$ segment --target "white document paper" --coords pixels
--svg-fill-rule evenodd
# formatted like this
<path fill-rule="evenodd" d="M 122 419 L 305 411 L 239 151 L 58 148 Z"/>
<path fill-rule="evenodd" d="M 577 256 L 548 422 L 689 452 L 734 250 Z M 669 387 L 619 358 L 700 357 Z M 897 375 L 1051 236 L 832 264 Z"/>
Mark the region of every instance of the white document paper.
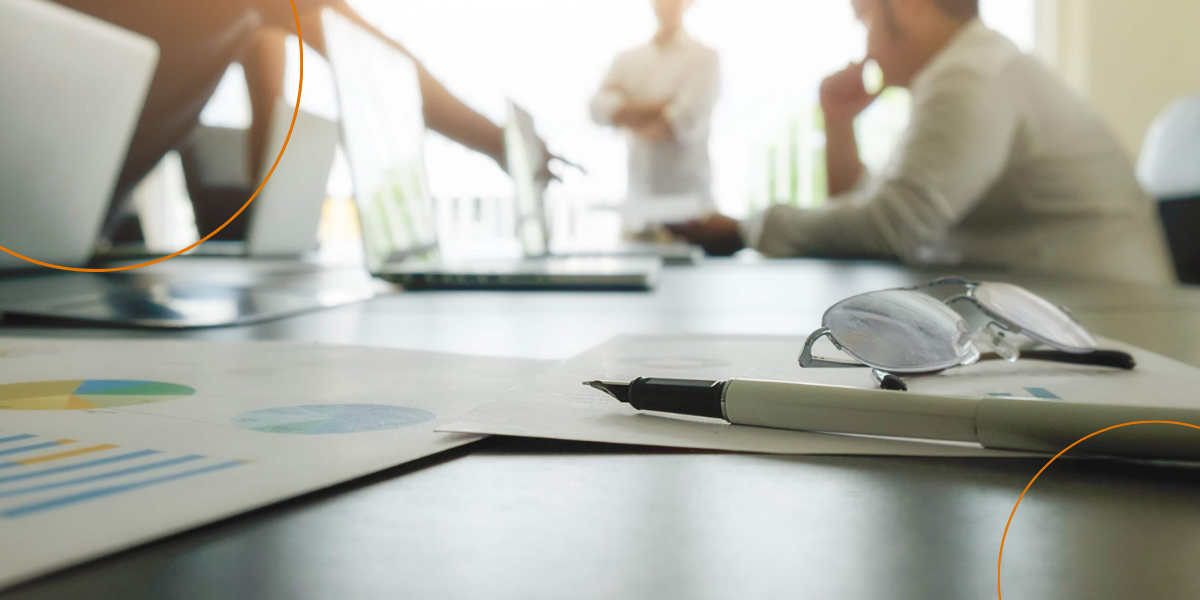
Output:
<path fill-rule="evenodd" d="M 713 210 L 712 201 L 694 194 L 676 194 L 678 195 L 632 196 L 616 208 L 626 222 L 641 225 L 674 225 L 683 224 L 701 218 Z"/>
<path fill-rule="evenodd" d="M 986 450 L 977 445 L 800 432 L 733 425 L 714 420 L 642 413 L 582 384 L 586 380 L 628 381 L 640 377 L 722 380 L 733 378 L 805 382 L 874 388 L 869 369 L 801 369 L 797 362 L 804 338 L 787 337 L 685 336 L 681 337 L 621 337 L 563 363 L 441 429 L 448 431 L 716 450 L 790 454 L 999 457 L 1021 456 L 1015 453 Z M 1104 347 L 1129 351 L 1138 359 L 1139 368 L 1129 371 L 1032 361 L 987 361 L 931 377 L 909 378 L 908 383 L 914 392 L 981 398 L 990 395 L 1100 402 L 1195 406 L 1200 385 L 1200 370 L 1122 344 L 1104 341 Z"/>
<path fill-rule="evenodd" d="M 479 436 L 437 433 L 435 429 L 499 393 L 544 370 L 548 363 L 528 360 L 481 358 L 421 352 L 278 343 L 101 342 L 0 339 L 0 588 L 55 569 L 345 481 L 474 441 Z"/>

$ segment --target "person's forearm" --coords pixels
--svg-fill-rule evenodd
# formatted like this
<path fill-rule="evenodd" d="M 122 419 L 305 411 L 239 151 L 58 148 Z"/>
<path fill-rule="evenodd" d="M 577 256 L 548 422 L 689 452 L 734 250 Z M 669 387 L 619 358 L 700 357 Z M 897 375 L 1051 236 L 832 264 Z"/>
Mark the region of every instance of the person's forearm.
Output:
<path fill-rule="evenodd" d="M 447 89 L 422 67 L 419 67 L 426 125 L 431 129 L 464 146 L 487 155 L 503 167 L 505 163 L 505 142 L 503 129 L 468 106 L 450 93 Z"/>
<path fill-rule="evenodd" d="M 269 127 L 276 100 L 283 93 L 284 75 L 286 58 L 285 47 L 287 32 L 277 28 L 264 27 L 260 29 L 251 47 L 242 61 L 248 88 L 253 117 L 248 140 L 248 168 L 251 182 L 258 185 L 257 177 L 261 177 Z"/>
<path fill-rule="evenodd" d="M 650 124 L 659 119 L 665 120 L 665 112 L 666 102 L 650 102 L 628 101 L 613 115 L 613 123 L 615 127 L 636 129 Z"/>
<path fill-rule="evenodd" d="M 417 61 L 426 126 L 473 150 L 486 154 L 502 166 L 505 164 L 504 133 L 502 128 L 466 105 L 452 94 Z M 342 2 L 331 4 L 339 12 L 356 24 L 387 43 L 395 49 L 411 57 L 407 50 L 372 25 Z M 321 53 L 325 53 L 324 41 L 320 25 L 320 12 L 315 10 L 302 14 L 302 22 L 306 36 L 305 40 Z"/>
<path fill-rule="evenodd" d="M 841 195 L 854 189 L 861 177 L 864 169 L 860 156 L 852 120 L 826 121 L 826 165 L 829 196 Z"/>

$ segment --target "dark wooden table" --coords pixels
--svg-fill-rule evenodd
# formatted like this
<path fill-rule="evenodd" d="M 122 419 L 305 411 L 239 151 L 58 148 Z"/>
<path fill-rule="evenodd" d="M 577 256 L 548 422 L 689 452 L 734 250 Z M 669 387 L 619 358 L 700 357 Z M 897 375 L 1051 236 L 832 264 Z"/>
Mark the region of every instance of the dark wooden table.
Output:
<path fill-rule="evenodd" d="M 1043 461 L 771 456 L 706 453 L 491 437 L 486 441 L 62 572 L 8 591 L 10 598 L 553 598 L 995 598 L 999 541 L 1013 503 Z M 400 293 L 366 303 L 257 326 L 170 334 L 113 330 L 0 327 L 0 336 L 170 337 L 225 340 L 280 339 L 510 356 L 563 359 L 620 333 L 808 334 L 829 305 L 854 293 L 929 280 L 940 273 L 869 263 L 713 261 L 699 267 L 670 269 L 654 293 Z M 1015 517 L 1006 548 L 1002 579 L 1006 599 L 1189 598 L 1200 594 L 1200 471 L 1188 467 L 1062 460 L 1043 475 Z M 1200 290 L 1143 288 L 1037 278 L 1015 279 L 1072 309 L 1092 330 L 1200 365 Z M 231 272 L 219 264 L 179 261 L 159 268 L 161 276 L 266 281 L 300 277 L 284 264 Z M 81 289 L 98 284 L 93 277 L 0 280 L 0 306 L 55 289 Z M 987 280 L 1003 277 L 994 273 L 962 273 Z"/>

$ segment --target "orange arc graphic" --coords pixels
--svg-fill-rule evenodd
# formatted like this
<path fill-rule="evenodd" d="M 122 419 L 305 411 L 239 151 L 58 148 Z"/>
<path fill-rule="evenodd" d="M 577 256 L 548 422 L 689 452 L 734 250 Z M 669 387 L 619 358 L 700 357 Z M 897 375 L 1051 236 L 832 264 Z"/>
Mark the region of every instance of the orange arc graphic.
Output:
<path fill-rule="evenodd" d="M 1030 481 L 1022 492 L 1012 510 L 1005 527 L 1000 546 L 1000 550 L 997 565 L 997 594 L 998 600 L 1002 600 L 1001 585 L 1000 578 L 1004 547 L 1008 531 L 1017 510 L 1028 491 L 1048 467 L 1067 452 L 1084 441 L 1106 432 L 1121 428 L 1135 425 L 1156 424 L 1176 425 L 1200 430 L 1200 426 L 1174 421 L 1136 421 L 1113 426 L 1097 431 L 1078 440 L 1058 453 L 1040 469 Z"/>
<path fill-rule="evenodd" d="M 231 223 L 248 208 L 268 182 L 279 164 L 291 138 L 298 115 L 303 86 L 304 70 L 304 56 L 303 39 L 297 7 L 294 0 L 289 0 L 293 10 L 300 50 L 300 76 L 293 117 L 284 143 L 268 174 L 253 194 L 240 209 L 219 227 L 201 239 L 187 247 L 167 256 L 130 266 L 97 269 L 69 267 L 51 264 L 28 257 L 2 246 L 0 250 L 15 257 L 40 266 L 65 271 L 91 273 L 106 273 L 133 270 L 163 262 L 192 250 L 213 237 Z"/>

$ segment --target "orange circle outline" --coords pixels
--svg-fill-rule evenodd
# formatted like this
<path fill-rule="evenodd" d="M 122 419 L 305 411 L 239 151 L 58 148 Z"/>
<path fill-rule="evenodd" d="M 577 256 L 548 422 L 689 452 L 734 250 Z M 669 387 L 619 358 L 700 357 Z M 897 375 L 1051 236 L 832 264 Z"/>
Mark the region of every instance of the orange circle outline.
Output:
<path fill-rule="evenodd" d="M 1073 443 L 1058 453 L 1040 469 L 1030 481 L 1022 492 L 1013 508 L 1005 527 L 1000 546 L 1000 551 L 997 563 L 997 588 L 998 600 L 1002 600 L 1000 575 L 1004 548 L 1007 534 L 1012 521 L 1018 508 L 1026 494 L 1043 472 L 1060 457 L 1073 448 L 1083 442 L 1100 434 L 1113 430 L 1133 425 L 1154 424 L 1160 424 L 1177 425 L 1200 430 L 1200 426 L 1174 421 L 1136 421 L 1109 427 L 1095 432 Z"/>
<path fill-rule="evenodd" d="M 304 58 L 303 39 L 297 7 L 294 0 L 289 0 L 293 10 L 300 50 L 300 70 L 298 90 L 291 124 L 283 146 L 266 177 L 253 194 L 242 206 L 237 212 L 228 219 L 219 227 L 203 238 L 183 249 L 170 255 L 142 263 L 130 266 L 98 269 L 66 267 L 43 262 L 23 255 L 0 245 L 0 250 L 30 263 L 49 268 L 65 271 L 89 273 L 107 273 L 133 270 L 152 265 L 174 258 L 195 248 L 213 237 L 231 223 L 243 212 L 248 208 L 268 182 L 279 164 L 291 138 L 298 115 L 303 86 L 304 70 Z"/>

